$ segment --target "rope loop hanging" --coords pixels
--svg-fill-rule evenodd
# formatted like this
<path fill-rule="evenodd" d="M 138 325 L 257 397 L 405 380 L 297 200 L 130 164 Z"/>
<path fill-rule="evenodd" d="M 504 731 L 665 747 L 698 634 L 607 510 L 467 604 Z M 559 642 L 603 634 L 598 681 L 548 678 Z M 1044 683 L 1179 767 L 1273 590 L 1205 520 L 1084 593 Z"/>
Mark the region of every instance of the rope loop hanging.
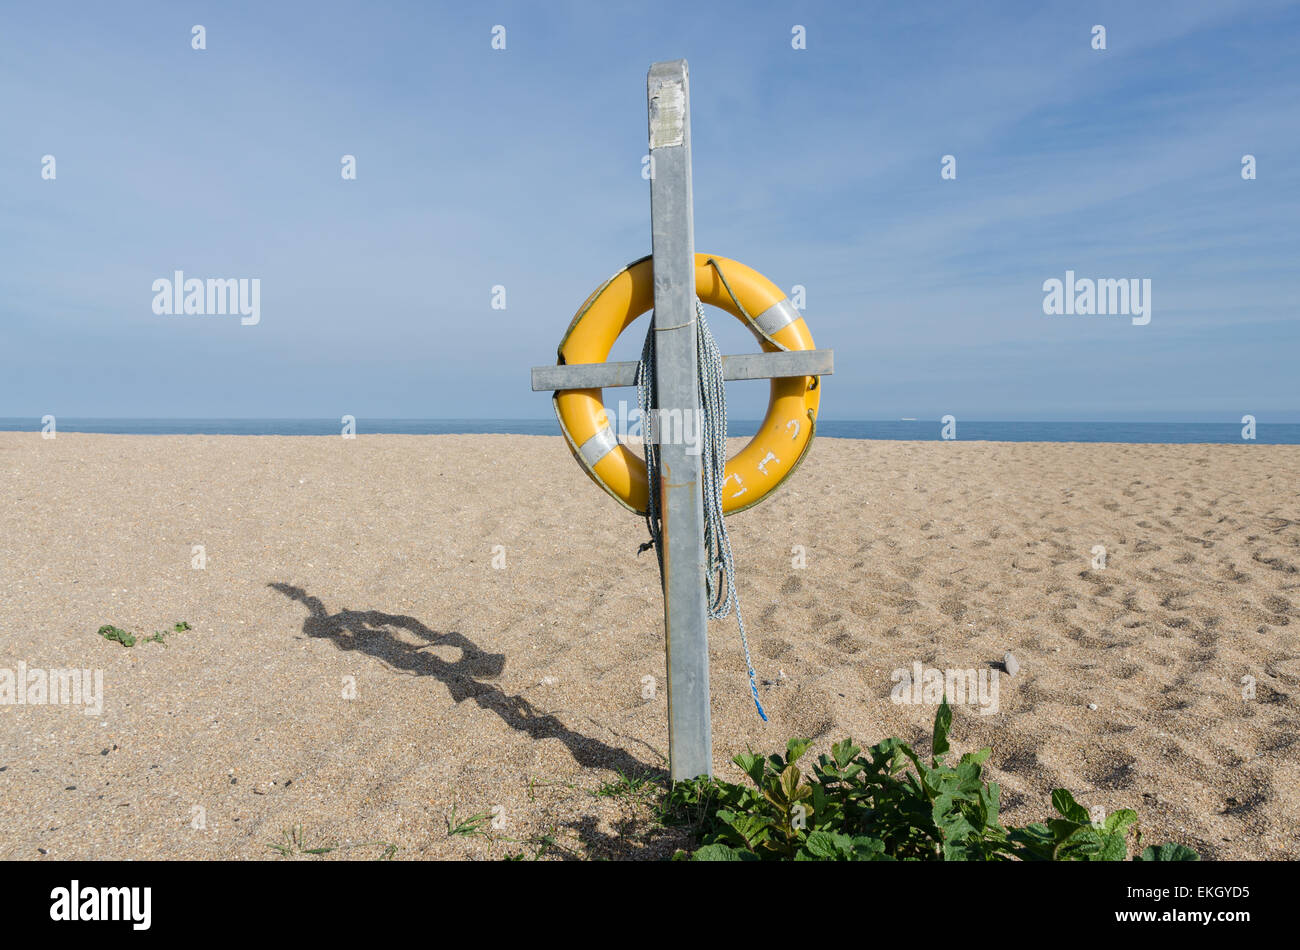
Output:
<path fill-rule="evenodd" d="M 696 299 L 699 403 L 704 415 L 699 422 L 708 618 L 725 619 L 735 607 L 751 692 L 759 716 L 766 722 L 768 718 L 762 707 L 735 584 L 734 560 L 724 517 L 722 492 L 727 462 L 726 444 L 727 420 L 726 399 L 721 354 L 707 324 L 702 303 Z M 662 525 L 659 501 L 660 466 L 658 440 L 664 428 L 655 414 L 657 403 L 655 351 L 655 327 L 652 313 L 637 372 L 638 404 L 641 416 L 646 473 L 649 490 L 645 517 L 651 540 L 640 546 L 639 552 L 654 547 L 663 581 Z M 677 433 L 684 434 L 686 421 Z"/>

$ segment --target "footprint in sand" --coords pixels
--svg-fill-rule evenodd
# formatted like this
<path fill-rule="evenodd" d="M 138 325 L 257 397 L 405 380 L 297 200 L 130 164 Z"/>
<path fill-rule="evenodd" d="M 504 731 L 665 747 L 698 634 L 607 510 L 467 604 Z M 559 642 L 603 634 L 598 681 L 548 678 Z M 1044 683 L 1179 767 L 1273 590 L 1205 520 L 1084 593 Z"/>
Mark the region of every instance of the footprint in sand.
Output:
<path fill-rule="evenodd" d="M 1276 571 L 1288 574 L 1295 574 L 1300 570 L 1296 566 L 1277 557 L 1264 557 L 1258 552 L 1254 552 L 1251 556 L 1253 560 L 1266 566 Z"/>
<path fill-rule="evenodd" d="M 1110 790 L 1124 790 L 1134 787 L 1136 776 L 1136 758 L 1128 752 L 1121 750 L 1111 750 L 1106 753 L 1104 764 L 1085 767 L 1084 777 L 1096 788 Z"/>

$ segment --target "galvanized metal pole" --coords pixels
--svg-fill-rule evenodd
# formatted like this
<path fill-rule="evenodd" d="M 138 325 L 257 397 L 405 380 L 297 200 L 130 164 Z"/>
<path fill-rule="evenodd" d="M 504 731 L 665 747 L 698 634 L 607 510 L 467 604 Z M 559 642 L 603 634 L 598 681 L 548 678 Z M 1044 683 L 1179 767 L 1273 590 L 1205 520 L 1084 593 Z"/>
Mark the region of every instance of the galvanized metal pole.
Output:
<path fill-rule="evenodd" d="M 689 419 L 695 433 L 701 431 L 702 411 L 697 372 L 697 337 L 688 69 L 685 59 L 653 64 L 647 77 L 648 99 L 657 384 L 660 419 L 681 417 L 675 433 L 680 437 Z M 670 776 L 675 781 L 711 774 L 712 759 L 701 459 L 698 447 L 679 437 L 660 444 L 661 502 L 668 696 Z M 660 425 L 661 435 L 672 433 L 675 427 Z"/>

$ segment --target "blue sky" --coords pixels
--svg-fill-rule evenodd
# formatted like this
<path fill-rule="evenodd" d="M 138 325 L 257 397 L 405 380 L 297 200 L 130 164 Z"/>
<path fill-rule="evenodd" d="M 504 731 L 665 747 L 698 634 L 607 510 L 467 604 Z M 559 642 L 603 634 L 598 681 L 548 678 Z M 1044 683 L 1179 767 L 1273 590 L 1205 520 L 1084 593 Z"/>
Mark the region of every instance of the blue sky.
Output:
<path fill-rule="evenodd" d="M 650 250 L 644 77 L 651 61 L 686 57 L 691 65 L 697 248 L 743 260 L 785 287 L 806 286 L 808 320 L 818 344 L 835 348 L 837 371 L 823 394 L 823 418 L 1150 419 L 1300 421 L 1300 304 L 1300 6 L 1294 3 L 746 4 L 636 3 L 337 4 L 333 3 L 10 4 L 0 39 L 0 416 L 335 417 L 545 417 L 550 400 L 528 390 L 528 367 L 551 360 L 576 306 L 608 275 Z M 188 277 L 261 279 L 261 323 L 244 327 L 236 316 L 156 316 L 151 282 L 180 268 Z M 1153 319 L 1044 316 L 1042 283 L 1070 269 L 1082 277 L 1151 279 Z M 765 385 L 731 384 L 732 418 L 761 416 Z M 754 347 L 735 320 L 711 319 L 725 353 Z M 614 359 L 639 353 L 640 323 L 620 340 Z M 356 155 L 357 180 L 340 178 L 341 155 Z M 942 155 L 956 156 L 957 179 L 940 179 Z M 1242 155 L 1256 156 L 1258 179 L 1242 180 Z M 490 308 L 492 286 L 506 286 L 507 310 Z M 205 26 L 207 50 L 191 50 L 192 25 Z M 1093 24 L 1107 27 L 1107 50 L 1091 48 Z M 807 49 L 791 49 L 793 25 L 806 27 Z M 495 24 L 506 26 L 506 50 L 490 48 Z M 57 179 L 41 179 L 44 155 L 55 155 Z"/>

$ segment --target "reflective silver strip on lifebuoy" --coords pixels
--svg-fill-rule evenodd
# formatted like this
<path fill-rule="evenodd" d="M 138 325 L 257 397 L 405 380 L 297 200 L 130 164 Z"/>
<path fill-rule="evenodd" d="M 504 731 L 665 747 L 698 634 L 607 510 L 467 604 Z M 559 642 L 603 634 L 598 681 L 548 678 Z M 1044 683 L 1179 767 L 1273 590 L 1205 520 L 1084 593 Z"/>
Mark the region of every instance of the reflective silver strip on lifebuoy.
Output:
<path fill-rule="evenodd" d="M 772 336 L 788 325 L 800 319 L 801 315 L 788 298 L 784 298 L 770 307 L 754 318 L 754 322 L 767 336 Z"/>
<path fill-rule="evenodd" d="M 600 429 L 581 445 L 580 451 L 588 466 L 594 467 L 597 463 L 617 447 L 618 441 L 612 430 L 606 425 Z"/>

